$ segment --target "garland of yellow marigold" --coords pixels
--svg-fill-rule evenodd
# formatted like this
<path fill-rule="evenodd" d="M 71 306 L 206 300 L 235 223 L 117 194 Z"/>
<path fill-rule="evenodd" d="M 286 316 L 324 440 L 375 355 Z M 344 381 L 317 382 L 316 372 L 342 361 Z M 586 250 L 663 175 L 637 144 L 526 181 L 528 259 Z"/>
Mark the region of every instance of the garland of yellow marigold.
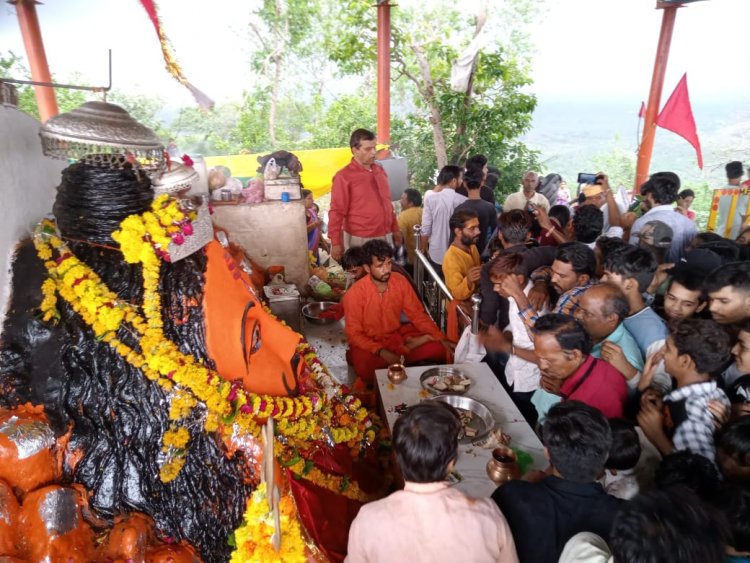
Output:
<path fill-rule="evenodd" d="M 261 424 L 270 417 L 275 420 L 278 433 L 284 436 L 289 447 L 303 446 L 311 441 L 345 443 L 354 451 L 375 440 L 375 427 L 359 400 L 325 383 L 333 380 L 308 343 L 302 342 L 298 349 L 317 381 L 327 388 L 322 391 L 295 398 L 253 394 L 242 388 L 240 382 L 228 382 L 189 355 L 184 354 L 163 334 L 158 286 L 160 259 L 169 260 L 168 247 L 170 241 L 176 243 L 183 234 L 190 235 L 190 215 L 181 209 L 177 201 L 162 196 L 154 200 L 151 211 L 126 218 L 112 236 L 119 244 L 127 263 L 142 263 L 144 284 L 144 302 L 141 310 L 122 300 L 108 288 L 94 271 L 75 256 L 59 236 L 54 222 L 46 219 L 37 228 L 34 239 L 38 255 L 45 263 L 49 276 L 42 286 L 43 300 L 40 308 L 46 321 L 58 319 L 57 295 L 64 299 L 92 330 L 96 338 L 106 343 L 129 363 L 142 371 L 146 377 L 159 383 L 171 396 L 169 414 L 171 423 L 162 440 L 164 458 L 159 475 L 165 483 L 175 478 L 184 464 L 184 456 L 190 437 L 188 430 L 178 423 L 188 417 L 199 400 L 206 406 L 205 431 L 214 431 L 222 424 L 236 423 L 243 430 L 258 437 Z M 139 352 L 118 339 L 116 333 L 126 323 L 139 337 Z M 320 478 L 317 483 L 339 493 L 343 489 L 340 485 Z M 348 496 L 359 495 L 353 486 Z"/>
<path fill-rule="evenodd" d="M 242 525 L 234 533 L 235 548 L 230 559 L 230 563 L 276 563 L 280 561 L 287 563 L 304 563 L 307 559 L 305 552 L 305 542 L 303 538 L 301 528 L 296 518 L 296 509 L 292 498 L 288 494 L 281 497 L 279 504 L 280 522 L 282 530 L 280 534 L 281 542 L 280 551 L 276 551 L 271 541 L 275 528 L 274 518 L 273 514 L 269 509 L 266 483 L 262 481 L 253 493 L 248 502 Z"/>

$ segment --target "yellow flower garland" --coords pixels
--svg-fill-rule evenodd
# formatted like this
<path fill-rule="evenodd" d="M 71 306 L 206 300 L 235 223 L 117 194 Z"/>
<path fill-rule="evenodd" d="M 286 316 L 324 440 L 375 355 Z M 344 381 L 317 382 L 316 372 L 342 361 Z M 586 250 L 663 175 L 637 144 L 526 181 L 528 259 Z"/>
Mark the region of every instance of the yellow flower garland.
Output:
<path fill-rule="evenodd" d="M 235 547 L 230 559 L 230 563 L 275 563 L 279 562 L 290 563 L 305 563 L 307 559 L 305 551 L 306 544 L 303 538 L 301 528 L 296 516 L 296 509 L 292 498 L 288 495 L 284 495 L 280 500 L 279 506 L 281 530 L 280 531 L 281 545 L 278 553 L 274 548 L 271 541 L 275 528 L 274 517 L 268 506 L 266 482 L 262 482 L 257 487 L 248 501 L 243 523 L 234 533 Z"/>
<path fill-rule="evenodd" d="M 375 427 L 357 398 L 342 394 L 340 388 L 331 385 L 332 378 L 309 345 L 303 341 L 298 349 L 322 391 L 297 398 L 256 395 L 222 379 L 213 371 L 200 364 L 191 356 L 183 354 L 162 332 L 161 303 L 158 288 L 160 257 L 168 259 L 167 249 L 174 224 L 184 222 L 186 216 L 175 201 L 163 196 L 154 201 L 151 213 L 126 218 L 113 236 L 121 245 L 126 261 L 140 262 L 143 267 L 144 291 L 143 318 L 135 307 L 118 299 L 92 270 L 76 258 L 57 235 L 56 226 L 52 221 L 41 222 L 34 239 L 38 254 L 48 269 L 49 277 L 43 284 L 42 314 L 47 321 L 58 317 L 55 292 L 65 299 L 92 329 L 96 337 L 110 345 L 118 354 L 172 394 L 169 419 L 177 422 L 188 416 L 198 399 L 205 404 L 207 411 L 204 427 L 206 431 L 215 431 L 223 420 L 230 418 L 244 430 L 258 436 L 260 423 L 271 417 L 277 421 L 278 433 L 284 436 L 289 447 L 307 444 L 311 441 L 346 443 L 353 449 L 375 441 Z M 190 440 L 187 429 L 174 427 L 163 436 L 163 451 L 166 455 L 159 474 L 164 482 L 172 481 L 184 464 L 184 448 Z M 116 331 L 126 322 L 140 337 L 140 353 L 116 339 Z M 320 471 L 319 484 L 337 492 L 342 490 L 341 484 L 330 480 Z M 55 249 L 59 254 L 58 260 L 50 260 Z"/>

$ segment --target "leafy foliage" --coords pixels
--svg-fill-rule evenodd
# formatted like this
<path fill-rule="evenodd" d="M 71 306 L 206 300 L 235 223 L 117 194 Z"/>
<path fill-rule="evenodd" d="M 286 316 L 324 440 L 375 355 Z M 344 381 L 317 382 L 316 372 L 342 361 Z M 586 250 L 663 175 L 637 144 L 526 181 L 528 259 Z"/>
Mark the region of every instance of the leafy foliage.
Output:
<path fill-rule="evenodd" d="M 370 94 L 366 95 L 348 94 L 338 98 L 329 105 L 322 119 L 314 123 L 314 127 L 308 130 L 311 136 L 305 146 L 311 148 L 327 148 L 346 145 L 350 135 L 353 130 L 361 127 L 374 129 L 376 120 L 375 110 L 376 104 L 374 96 Z"/>
<path fill-rule="evenodd" d="M 538 155 L 518 140 L 519 136 L 529 129 L 536 99 L 523 89 L 531 83 L 525 52 L 518 27 L 508 24 L 526 21 L 532 13 L 532 4 L 525 0 L 510 0 L 504 3 L 509 12 L 485 30 L 490 40 L 476 58 L 469 91 L 456 91 L 451 88 L 451 70 L 462 49 L 475 33 L 475 19 L 444 2 L 431 5 L 400 5 L 392 14 L 394 81 L 409 84 L 405 111 L 397 112 L 392 122 L 391 141 L 395 151 L 408 158 L 412 185 L 423 189 L 431 185 L 438 165 L 440 149 L 435 129 L 441 129 L 447 163 L 463 164 L 468 156 L 481 153 L 502 171 L 498 190 L 501 194 L 515 190 L 524 169 L 537 164 Z M 342 71 L 367 75 L 375 68 L 375 9 L 366 1 L 348 0 L 339 3 L 341 16 L 327 28 L 326 46 L 329 56 Z M 504 33 L 506 27 L 513 31 Z"/>
<path fill-rule="evenodd" d="M 624 149 L 620 143 L 620 139 L 616 138 L 616 143 L 614 148 L 610 152 L 597 155 L 592 158 L 592 171 L 597 172 L 602 171 L 608 174 L 610 185 L 614 187 L 622 185 L 629 189 L 632 187 L 635 179 L 637 158 L 636 153 L 631 150 Z"/>
<path fill-rule="evenodd" d="M 240 118 L 240 103 L 224 103 L 216 105 L 212 110 L 206 112 L 196 107 L 187 107 L 181 108 L 177 118 L 171 122 L 170 127 L 173 137 L 182 152 L 208 155 L 235 154 L 241 150 L 242 143 L 238 126 Z"/>
<path fill-rule="evenodd" d="M 150 128 L 164 140 L 172 136 L 171 132 L 165 127 L 163 118 L 159 115 L 166 102 L 161 98 L 157 96 L 149 96 L 138 94 L 127 93 L 117 90 L 113 90 L 108 94 L 107 101 L 122 107 L 138 122 Z"/>
<path fill-rule="evenodd" d="M 22 62 L 22 58 L 11 51 L 6 55 L 0 53 L 0 70 L 4 76 L 21 80 L 31 80 L 31 76 L 29 71 Z M 86 92 L 79 90 L 56 88 L 55 93 L 60 112 L 70 111 L 88 100 L 88 96 Z M 19 109 L 39 120 L 39 113 L 33 86 L 27 85 L 16 85 L 19 99 L 18 104 Z M 67 81 L 74 84 L 80 80 L 79 75 L 73 74 Z M 54 75 L 51 80 L 55 81 Z"/>

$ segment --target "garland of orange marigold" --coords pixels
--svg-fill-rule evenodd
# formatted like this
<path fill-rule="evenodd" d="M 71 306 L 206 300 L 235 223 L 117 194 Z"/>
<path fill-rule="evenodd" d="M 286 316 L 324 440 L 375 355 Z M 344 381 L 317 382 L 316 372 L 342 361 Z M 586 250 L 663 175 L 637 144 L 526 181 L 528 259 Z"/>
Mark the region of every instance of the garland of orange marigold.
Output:
<path fill-rule="evenodd" d="M 243 430 L 256 436 L 260 435 L 260 424 L 271 418 L 275 419 L 277 431 L 290 449 L 317 441 L 332 444 L 346 443 L 354 452 L 375 440 L 375 426 L 358 399 L 342 393 L 309 344 L 302 341 L 298 349 L 322 391 L 295 398 L 258 395 L 243 389 L 240 383 L 225 381 L 215 372 L 179 350 L 163 333 L 158 282 L 161 259 L 169 260 L 168 245 L 191 233 L 189 212 L 181 209 L 178 202 L 164 195 L 154 200 L 151 211 L 126 218 L 112 236 L 120 245 L 126 262 L 143 264 L 144 300 L 141 310 L 122 300 L 106 286 L 96 273 L 73 254 L 59 235 L 54 221 L 45 220 L 38 226 L 34 238 L 35 247 L 49 274 L 42 286 L 43 299 L 40 307 L 45 321 L 56 321 L 60 316 L 57 307 L 57 295 L 65 300 L 92 330 L 96 338 L 106 343 L 130 364 L 143 371 L 146 377 L 159 383 L 170 395 L 170 426 L 162 438 L 163 458 L 160 469 L 161 481 L 168 482 L 176 477 L 184 464 L 186 448 L 190 439 L 189 431 L 178 423 L 188 417 L 199 401 L 206 409 L 204 430 L 216 431 L 220 424 L 236 424 Z M 334 491 L 350 490 L 348 496 L 359 499 L 363 498 L 355 484 L 349 489 L 313 474 L 311 480 Z M 117 338 L 117 331 L 126 324 L 139 338 L 140 351 L 133 349 Z"/>

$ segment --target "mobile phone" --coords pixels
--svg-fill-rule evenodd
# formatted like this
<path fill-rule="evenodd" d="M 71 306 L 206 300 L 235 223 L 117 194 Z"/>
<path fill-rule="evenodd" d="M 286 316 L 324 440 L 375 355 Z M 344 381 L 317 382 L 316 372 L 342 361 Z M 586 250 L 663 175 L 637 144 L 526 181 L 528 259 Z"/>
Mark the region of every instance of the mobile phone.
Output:
<path fill-rule="evenodd" d="M 594 184 L 597 179 L 597 174 L 591 173 L 579 173 L 577 180 L 578 184 Z"/>

